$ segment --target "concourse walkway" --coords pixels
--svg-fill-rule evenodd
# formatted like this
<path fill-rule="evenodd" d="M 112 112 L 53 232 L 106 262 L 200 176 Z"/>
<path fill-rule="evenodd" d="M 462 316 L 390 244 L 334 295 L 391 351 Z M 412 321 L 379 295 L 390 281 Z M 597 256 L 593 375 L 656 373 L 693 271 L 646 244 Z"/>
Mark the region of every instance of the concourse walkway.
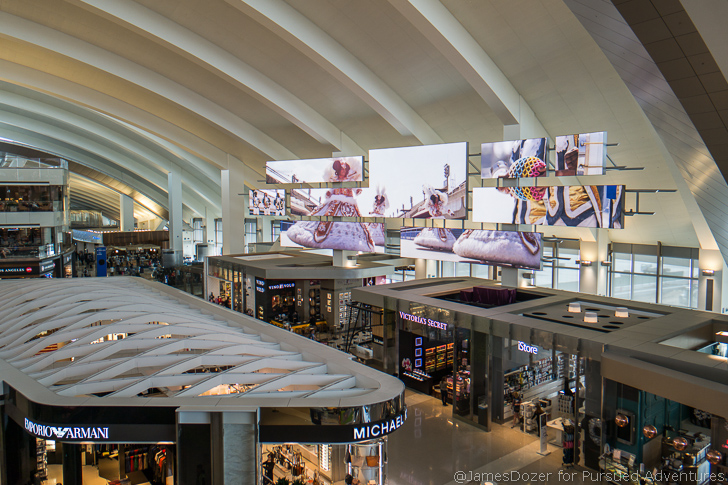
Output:
<path fill-rule="evenodd" d="M 543 457 L 537 453 L 539 446 L 538 438 L 511 428 L 510 422 L 504 425 L 492 424 L 489 434 L 479 428 L 451 419 L 452 407 L 442 405 L 441 400 L 407 389 L 408 416 L 404 425 L 388 438 L 388 467 L 387 476 L 389 485 L 438 485 L 483 484 L 487 473 L 500 473 L 515 472 L 510 476 L 517 480 L 495 482 L 493 483 L 540 484 L 581 484 L 602 483 L 595 472 L 579 467 L 562 469 L 562 449 L 548 444 L 549 455 Z"/>

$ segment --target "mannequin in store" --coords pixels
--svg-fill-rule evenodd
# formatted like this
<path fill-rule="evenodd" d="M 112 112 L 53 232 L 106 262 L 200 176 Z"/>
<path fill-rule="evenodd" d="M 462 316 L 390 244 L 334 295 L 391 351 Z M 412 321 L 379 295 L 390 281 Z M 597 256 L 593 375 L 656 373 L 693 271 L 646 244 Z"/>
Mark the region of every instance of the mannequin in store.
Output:
<path fill-rule="evenodd" d="M 520 396 L 518 392 L 514 391 L 513 396 L 512 404 L 513 410 L 513 423 L 512 428 L 518 426 L 520 422 L 520 414 L 521 400 Z"/>
<path fill-rule="evenodd" d="M 445 376 L 440 382 L 440 388 L 441 398 L 443 406 L 447 406 L 448 393 L 447 384 L 447 376 Z"/>
<path fill-rule="evenodd" d="M 534 409 L 533 417 L 536 423 L 536 427 L 538 435 L 539 437 L 540 435 L 540 428 L 538 425 L 539 420 L 539 416 L 545 413 L 540 404 L 536 404 L 535 411 Z"/>
<path fill-rule="evenodd" d="M 267 456 L 267 460 L 262 464 L 263 472 L 263 479 L 264 477 L 263 484 L 266 485 L 271 485 L 274 483 L 273 478 L 273 472 L 275 465 L 274 456 L 271 452 Z"/>

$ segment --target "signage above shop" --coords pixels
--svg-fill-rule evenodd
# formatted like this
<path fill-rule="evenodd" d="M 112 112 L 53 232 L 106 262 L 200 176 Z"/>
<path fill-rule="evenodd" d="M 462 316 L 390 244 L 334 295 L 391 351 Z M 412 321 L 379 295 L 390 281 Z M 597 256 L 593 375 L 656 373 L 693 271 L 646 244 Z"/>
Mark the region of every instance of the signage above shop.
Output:
<path fill-rule="evenodd" d="M 261 443 L 270 443 L 293 442 L 316 444 L 349 443 L 380 438 L 393 432 L 403 425 L 407 417 L 407 412 L 404 408 L 400 413 L 383 420 L 355 425 L 283 425 L 259 424 L 259 439 Z"/>
<path fill-rule="evenodd" d="M 38 275 L 47 273 L 53 271 L 56 265 L 55 261 L 51 260 L 44 260 L 46 261 L 27 263 L 23 264 L 13 263 L 8 264 L 7 262 L 0 263 L 0 276 L 5 275 L 21 276 L 30 275 Z"/>
<path fill-rule="evenodd" d="M 406 408 L 403 414 L 391 419 L 364 425 L 357 427 L 353 430 L 353 438 L 355 441 L 380 437 L 390 433 L 402 426 L 407 416 Z"/>
<path fill-rule="evenodd" d="M 255 278 L 256 290 L 257 292 L 264 293 L 266 290 L 265 286 L 267 282 L 263 279 Z"/>
<path fill-rule="evenodd" d="M 269 286 L 268 287 L 269 290 L 275 290 L 291 288 L 295 288 L 295 284 L 294 282 L 290 282 L 288 283 L 282 283 L 276 284 Z"/>
<path fill-rule="evenodd" d="M 436 321 L 423 317 L 413 315 L 400 311 L 399 310 L 399 315 L 401 319 L 410 321 L 424 325 L 443 330 L 447 330 L 449 324 L 445 323 Z"/>
<path fill-rule="evenodd" d="M 518 350 L 528 353 L 535 354 L 537 354 L 539 350 L 538 347 L 529 345 L 519 340 L 518 345 Z"/>
<path fill-rule="evenodd" d="M 24 428 L 32 434 L 38 437 L 56 440 L 83 440 L 87 441 L 92 440 L 96 441 L 109 439 L 109 427 L 82 427 L 52 426 L 37 424 L 25 418 L 24 423 Z"/>

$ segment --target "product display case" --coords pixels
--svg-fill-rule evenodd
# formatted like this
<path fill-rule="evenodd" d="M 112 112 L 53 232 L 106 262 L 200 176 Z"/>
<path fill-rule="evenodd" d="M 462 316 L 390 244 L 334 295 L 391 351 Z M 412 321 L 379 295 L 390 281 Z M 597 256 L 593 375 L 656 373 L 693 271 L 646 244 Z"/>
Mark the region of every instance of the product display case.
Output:
<path fill-rule="evenodd" d="M 42 439 L 36 438 L 36 469 L 38 477 L 42 480 L 45 480 L 47 477 L 47 453 L 46 440 Z"/>

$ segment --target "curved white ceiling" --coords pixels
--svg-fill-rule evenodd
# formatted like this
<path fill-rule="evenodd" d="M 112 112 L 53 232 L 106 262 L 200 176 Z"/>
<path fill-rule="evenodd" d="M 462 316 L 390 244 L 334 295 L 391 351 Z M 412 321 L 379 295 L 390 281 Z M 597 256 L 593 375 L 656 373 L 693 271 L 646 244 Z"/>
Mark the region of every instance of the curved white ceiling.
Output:
<path fill-rule="evenodd" d="M 356 397 L 364 404 L 397 398 L 403 390 L 402 383 L 388 376 L 377 375 L 362 365 L 353 363 L 345 354 L 231 311 L 231 322 L 225 322 L 204 312 L 207 303 L 196 299 L 189 306 L 157 290 L 158 285 L 133 278 L 118 277 L 107 283 L 92 279 L 76 279 L 53 283 L 41 279 L 6 281 L 0 286 L 0 358 L 58 396 L 73 398 L 100 398 L 104 399 L 150 397 L 171 399 L 173 403 L 182 398 L 198 398 L 197 404 L 217 405 L 233 399 L 240 405 L 262 403 L 287 405 L 312 403 L 335 407 L 348 398 Z M 33 391 L 27 385 L 23 392 Z"/>
<path fill-rule="evenodd" d="M 462 141 L 471 143 L 470 153 L 479 153 L 479 143 L 503 139 L 504 125 L 519 124 L 521 137 L 605 130 L 618 146 L 609 149 L 617 165 L 645 167 L 643 172 L 614 172 L 590 183 L 624 183 L 634 189 L 678 189 L 679 193 L 642 196 L 641 209 L 656 215 L 630 218 L 625 230 L 609 232 L 612 241 L 709 247 L 717 246 L 701 214 L 694 214 L 694 184 L 685 184 L 686 171 L 680 168 L 611 61 L 571 9 L 577 1 L 541 0 L 517 7 L 505 0 L 219 0 L 7 0 L 0 7 L 0 136 L 19 140 L 90 166 L 104 174 L 128 178 L 124 183 L 165 207 L 166 175 L 172 166 L 181 167 L 187 214 L 220 214 L 220 171 L 232 163 L 244 163 L 247 185 L 259 186 L 267 159 L 324 157 L 336 152 L 361 155 L 374 148 Z M 589 231 L 571 231 L 571 235 L 591 239 Z"/>

